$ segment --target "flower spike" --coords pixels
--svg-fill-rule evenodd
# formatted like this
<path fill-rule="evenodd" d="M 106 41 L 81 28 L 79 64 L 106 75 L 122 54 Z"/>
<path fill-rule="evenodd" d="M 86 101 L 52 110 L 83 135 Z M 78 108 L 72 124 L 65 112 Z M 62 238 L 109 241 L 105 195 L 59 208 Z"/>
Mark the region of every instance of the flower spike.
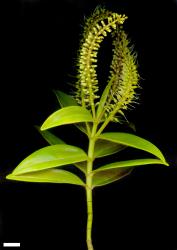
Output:
<path fill-rule="evenodd" d="M 110 76 L 109 80 L 112 81 L 112 84 L 106 105 L 105 106 L 106 112 L 106 116 L 112 115 L 113 121 L 116 113 L 118 113 L 124 116 L 124 110 L 126 110 L 134 104 L 138 98 L 135 90 L 140 86 L 138 85 L 139 79 L 139 75 L 137 69 L 136 59 L 136 55 L 133 51 L 133 48 L 129 45 L 130 43 L 125 32 L 121 28 L 115 32 L 114 37 L 115 37 L 113 43 L 114 47 L 113 51 L 114 53 L 110 71 Z"/>
<path fill-rule="evenodd" d="M 118 25 L 122 25 L 127 17 L 124 15 L 122 15 L 101 9 L 98 8 L 88 20 L 86 23 L 86 27 L 84 31 L 84 37 L 82 42 L 78 59 L 78 81 L 76 85 L 76 99 L 78 103 L 87 108 L 91 109 L 93 116 L 95 116 L 95 100 L 99 98 L 98 93 L 97 95 L 99 89 L 96 70 L 97 66 L 97 56 L 100 45 L 104 38 L 109 33 L 116 29 Z"/>

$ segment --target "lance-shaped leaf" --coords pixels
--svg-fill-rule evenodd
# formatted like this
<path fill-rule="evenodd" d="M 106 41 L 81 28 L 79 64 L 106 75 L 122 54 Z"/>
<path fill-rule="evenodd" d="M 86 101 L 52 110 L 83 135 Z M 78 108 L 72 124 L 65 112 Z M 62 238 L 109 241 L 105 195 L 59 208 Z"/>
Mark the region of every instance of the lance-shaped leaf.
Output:
<path fill-rule="evenodd" d="M 80 131 L 87 135 L 88 135 L 86 127 L 86 124 L 84 123 L 78 123 L 74 124 Z M 88 125 L 89 125 L 89 124 L 88 123 Z"/>
<path fill-rule="evenodd" d="M 132 134 L 127 133 L 111 132 L 106 132 L 108 133 L 104 133 L 99 136 L 100 139 L 106 140 L 121 144 L 127 146 L 139 149 L 147 152 L 152 154 L 161 160 L 161 164 L 168 165 L 166 162 L 164 157 L 160 150 L 153 144 L 150 142 L 142 138 Z"/>
<path fill-rule="evenodd" d="M 157 159 L 152 159 L 148 158 L 146 159 L 139 159 L 131 160 L 116 162 L 108 164 L 107 164 L 104 166 L 100 167 L 97 169 L 93 171 L 93 174 L 107 170 L 116 169 L 125 168 L 129 168 L 139 166 L 153 164 L 163 164 L 161 160 Z"/>
<path fill-rule="evenodd" d="M 48 169 L 46 170 L 45 170 L 34 172 L 18 175 L 11 174 L 6 177 L 7 179 L 21 181 L 29 182 L 48 183 L 63 183 L 79 185 L 83 186 L 85 185 L 84 183 L 79 177 L 72 173 L 64 170 L 54 169 Z"/>
<path fill-rule="evenodd" d="M 77 102 L 72 96 L 65 93 L 61 91 L 57 90 L 54 91 L 54 92 L 56 96 L 61 107 L 76 106 L 78 106 L 78 103 Z M 87 131 L 86 128 L 85 123 L 78 123 L 74 125 L 81 131 L 87 135 Z"/>
<path fill-rule="evenodd" d="M 115 153 L 119 152 L 124 149 L 126 148 L 126 146 L 116 143 L 110 141 L 102 140 L 100 140 L 100 139 L 96 141 L 95 148 L 94 157 L 96 158 L 100 158 L 106 156 L 111 155 Z"/>
<path fill-rule="evenodd" d="M 69 145 L 63 144 L 59 144 L 61 145 L 57 145 L 49 146 L 45 147 L 36 151 L 23 160 L 16 168 L 13 172 L 12 174 L 15 175 L 19 175 L 30 172 L 38 171 L 42 170 L 61 166 L 71 164 L 78 162 L 86 161 L 87 160 L 87 156 L 85 152 L 81 149 L 77 147 Z"/>
<path fill-rule="evenodd" d="M 74 166 L 81 170 L 85 175 L 87 172 L 87 161 L 82 161 L 84 162 L 78 162 L 74 164 Z"/>
<path fill-rule="evenodd" d="M 41 128 L 41 130 L 45 130 L 51 128 L 62 125 L 69 124 L 77 123 L 82 122 L 92 122 L 93 120 L 92 116 L 88 110 L 83 107 L 77 106 L 68 106 L 70 107 L 65 107 L 57 111 L 50 115 L 47 119 L 43 124 Z"/>
<path fill-rule="evenodd" d="M 43 131 L 39 130 L 39 129 L 36 125 L 36 127 L 39 131 L 40 133 L 47 142 L 51 145 L 62 144 L 66 144 L 65 142 L 58 137 L 51 133 L 50 131 L 46 130 Z M 86 161 L 82 162 L 79 162 L 72 164 L 80 170 L 85 174 L 86 174 L 86 166 L 87 162 Z"/>
<path fill-rule="evenodd" d="M 132 172 L 132 169 L 123 168 L 121 169 L 107 169 L 103 171 L 97 172 L 93 175 L 93 187 L 96 187 L 106 185 L 121 179 L 128 175 Z"/>
<path fill-rule="evenodd" d="M 72 96 L 65 93 L 61 91 L 57 90 L 54 91 L 54 92 L 56 96 L 61 107 L 74 106 L 78 106 L 78 103 L 77 102 Z"/>
<path fill-rule="evenodd" d="M 65 142 L 61 139 L 49 131 L 46 130 L 42 131 L 40 129 L 37 125 L 36 127 L 37 129 L 44 139 L 51 145 L 61 144 L 65 144 Z"/>

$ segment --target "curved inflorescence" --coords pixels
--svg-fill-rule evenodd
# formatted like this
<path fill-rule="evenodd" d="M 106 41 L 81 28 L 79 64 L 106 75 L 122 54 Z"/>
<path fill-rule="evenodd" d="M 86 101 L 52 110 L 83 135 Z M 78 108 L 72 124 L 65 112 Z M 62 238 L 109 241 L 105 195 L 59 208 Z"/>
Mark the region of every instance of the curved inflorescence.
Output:
<path fill-rule="evenodd" d="M 124 115 L 123 111 L 127 109 L 135 103 L 136 103 L 138 98 L 135 90 L 139 87 L 138 83 L 139 79 L 139 75 L 137 70 L 136 55 L 133 51 L 133 49 L 130 45 L 130 43 L 125 32 L 121 28 L 114 33 L 113 47 L 114 45 L 113 54 L 113 58 L 111 66 L 110 75 L 109 79 L 112 83 L 109 95 L 105 107 L 106 111 L 104 115 L 109 116 L 112 111 L 113 120 L 119 120 L 114 116 L 118 113 Z"/>
<path fill-rule="evenodd" d="M 137 97 L 135 90 L 138 86 L 139 76 L 137 69 L 136 54 L 134 53 L 126 34 L 122 29 L 122 25 L 127 18 L 125 15 L 120 15 L 99 7 L 94 12 L 92 16 L 86 20 L 78 58 L 78 80 L 76 84 L 76 91 L 75 98 L 79 104 L 91 110 L 94 118 L 96 114 L 95 108 L 99 102 L 99 94 L 98 96 L 99 87 L 96 70 L 97 66 L 97 57 L 99 48 L 101 43 L 108 33 L 113 33 L 113 56 L 110 68 L 110 75 L 108 81 L 111 85 L 104 107 L 102 114 L 105 118 L 110 117 L 109 119 L 113 121 L 120 121 L 119 114 L 124 115 L 124 111 L 136 103 Z"/>
<path fill-rule="evenodd" d="M 96 70 L 97 64 L 97 56 L 100 45 L 104 38 L 109 33 L 116 29 L 118 25 L 123 23 L 127 17 L 125 15 L 121 15 L 102 9 L 96 9 L 93 15 L 87 20 L 84 32 L 84 38 L 80 50 L 78 61 L 78 81 L 76 85 L 76 99 L 81 105 L 91 109 L 94 117 L 95 113 L 95 104 L 96 106 L 95 100 L 99 98 L 98 93 L 97 95 L 99 89 Z"/>

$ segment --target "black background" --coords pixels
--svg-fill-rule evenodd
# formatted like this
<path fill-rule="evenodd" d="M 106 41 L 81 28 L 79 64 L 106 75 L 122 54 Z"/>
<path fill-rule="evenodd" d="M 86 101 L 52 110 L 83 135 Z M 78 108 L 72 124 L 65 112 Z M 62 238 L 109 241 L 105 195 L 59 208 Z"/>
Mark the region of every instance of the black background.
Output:
<path fill-rule="evenodd" d="M 46 0 L 0 1 L 1 23 L 1 70 L 0 97 L 1 118 L 0 122 L 1 142 L 0 172 L 1 176 L 0 195 L 0 242 L 2 248 L 2 242 L 21 242 L 22 249 L 35 249 L 46 246 L 50 249 L 86 249 L 85 240 L 86 208 L 84 191 L 78 187 L 65 185 L 22 183 L 6 181 L 4 177 L 25 157 L 34 151 L 46 145 L 34 127 L 36 124 L 40 125 L 48 115 L 57 109 L 57 102 L 52 90 L 56 88 L 67 92 L 70 88 L 68 83 L 73 83 L 73 76 L 75 72 L 75 60 L 81 33 L 81 24 L 86 16 L 100 3 L 114 11 L 127 14 L 129 18 L 126 22 L 125 27 L 138 53 L 139 70 L 141 77 L 141 89 L 140 105 L 127 115 L 128 119 L 135 123 L 138 135 L 150 140 L 161 149 L 171 167 L 157 166 L 139 167 L 128 177 L 117 183 L 100 188 L 94 191 L 94 220 L 93 239 L 96 250 L 103 249 L 116 249 L 120 250 L 131 249 L 159 249 L 173 250 L 177 249 L 177 207 L 176 202 L 177 180 L 177 131 L 176 111 L 177 103 L 176 90 L 177 78 L 176 74 L 177 42 L 176 30 L 177 20 L 177 2 L 171 0 L 161 1 L 138 1 L 126 0 L 118 1 L 68 0 L 62 1 Z M 108 40 L 103 46 L 101 59 L 100 80 L 104 83 L 111 51 Z M 72 130 L 72 125 L 58 130 L 62 138 L 72 142 L 71 144 L 82 144 L 82 139 L 76 130 Z"/>

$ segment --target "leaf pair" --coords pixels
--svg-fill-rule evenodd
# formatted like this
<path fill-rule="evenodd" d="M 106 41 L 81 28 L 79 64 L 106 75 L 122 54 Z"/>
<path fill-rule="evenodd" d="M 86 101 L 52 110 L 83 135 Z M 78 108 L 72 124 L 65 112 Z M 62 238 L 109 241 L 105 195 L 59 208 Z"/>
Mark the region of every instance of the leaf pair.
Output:
<path fill-rule="evenodd" d="M 67 183 L 79 185 L 86 185 L 75 175 L 65 170 L 57 170 L 53 172 L 54 168 L 70 164 L 73 164 L 83 172 L 86 173 L 86 169 L 87 157 L 86 153 L 80 148 L 65 144 L 63 141 L 48 131 L 41 131 L 41 133 L 46 140 L 52 145 L 41 149 L 33 153 L 20 163 L 11 175 L 7 176 L 8 179 L 36 182 L 44 182 L 63 183 Z M 114 143 L 108 142 L 107 141 L 104 145 L 102 140 L 99 140 L 96 145 L 95 152 L 95 158 L 97 158 L 112 154 L 124 148 Z M 100 175 L 102 176 L 104 175 L 99 173 L 95 175 L 93 182 L 98 183 L 97 179 L 100 179 Z M 106 178 L 102 177 L 102 183 Z"/>
<path fill-rule="evenodd" d="M 84 183 L 77 176 L 70 172 L 64 170 L 54 169 L 54 168 L 87 160 L 87 154 L 81 149 L 77 147 L 65 144 L 54 145 L 45 147 L 36 151 L 22 161 L 13 172 L 13 173 L 7 176 L 8 179 L 28 181 L 37 182 L 43 182 L 64 183 L 68 183 L 73 184 L 80 185 L 84 186 Z"/>
<path fill-rule="evenodd" d="M 74 184 L 84 186 L 85 184 L 75 175 L 65 170 L 59 170 L 53 171 L 53 168 L 58 167 L 65 165 L 72 164 L 76 164 L 76 166 L 84 172 L 86 171 L 86 166 L 87 156 L 85 152 L 80 148 L 65 144 L 52 134 L 48 131 L 44 131 L 45 133 L 44 137 L 51 143 L 62 143 L 55 145 L 46 147 L 35 152 L 22 161 L 12 174 L 8 176 L 8 180 L 9 179 L 38 182 L 43 182 L 66 183 Z M 95 150 L 95 158 L 97 158 L 112 154 L 121 150 L 123 147 L 128 146 L 140 149 L 150 153 L 154 155 L 160 159 L 141 159 L 117 162 L 111 163 L 101 167 L 93 171 L 93 187 L 105 185 L 112 182 L 117 180 L 125 176 L 131 172 L 131 168 L 135 166 L 145 165 L 150 164 L 163 164 L 167 165 L 163 156 L 159 149 L 149 142 L 141 138 L 134 135 L 123 133 L 105 133 L 100 136 L 100 139 L 96 145 Z M 103 143 L 104 139 L 108 144 Z"/>

